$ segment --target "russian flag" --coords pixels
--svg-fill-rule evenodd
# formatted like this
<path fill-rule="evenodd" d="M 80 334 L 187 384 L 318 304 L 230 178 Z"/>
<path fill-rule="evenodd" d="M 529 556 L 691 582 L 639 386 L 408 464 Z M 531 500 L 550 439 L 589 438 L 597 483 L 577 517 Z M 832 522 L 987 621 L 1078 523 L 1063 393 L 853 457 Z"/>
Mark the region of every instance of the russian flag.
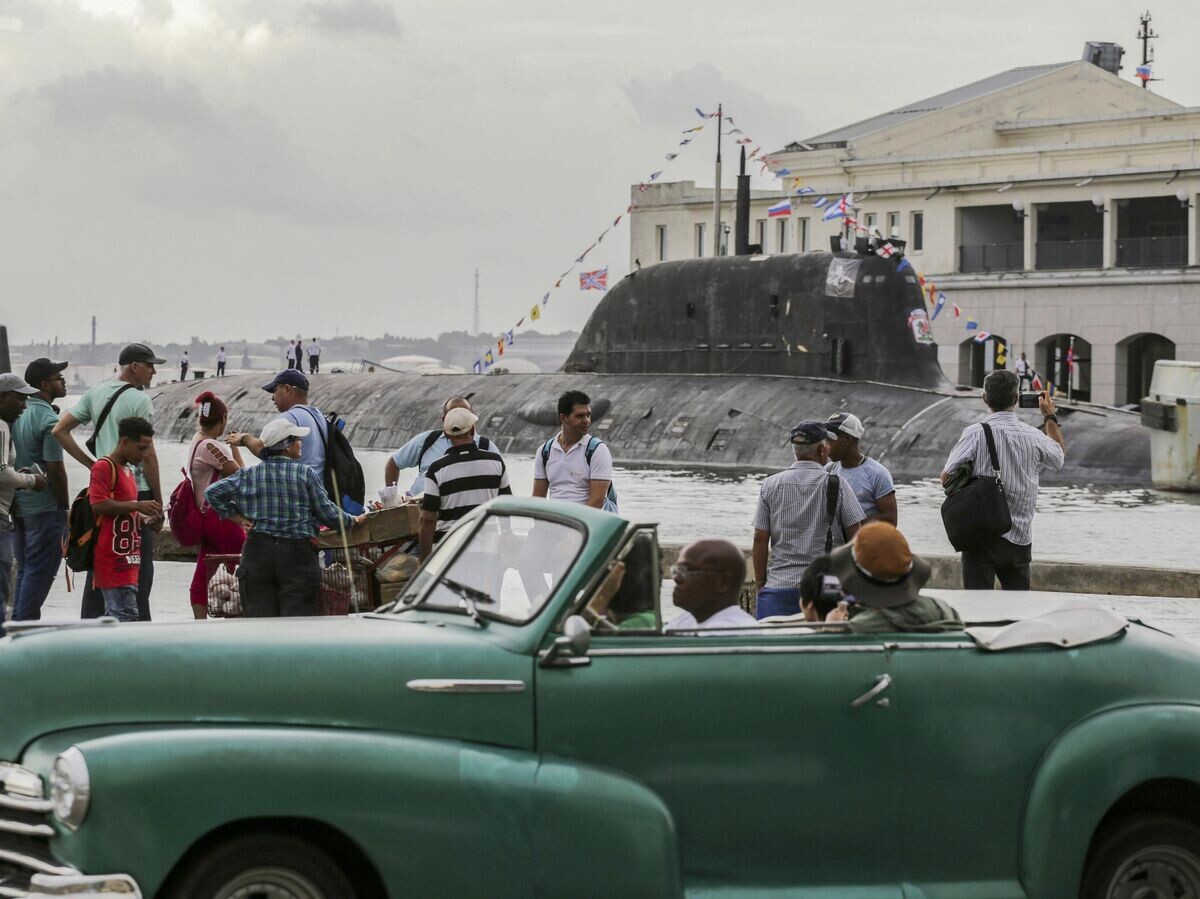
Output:
<path fill-rule="evenodd" d="M 769 217 L 788 216 L 791 212 L 791 207 L 790 200 L 784 200 L 768 208 L 767 213 Z"/>
<path fill-rule="evenodd" d="M 1151 68 L 1147 65 L 1139 65 L 1136 69 L 1136 77 L 1144 81 L 1145 82 L 1151 79 Z"/>

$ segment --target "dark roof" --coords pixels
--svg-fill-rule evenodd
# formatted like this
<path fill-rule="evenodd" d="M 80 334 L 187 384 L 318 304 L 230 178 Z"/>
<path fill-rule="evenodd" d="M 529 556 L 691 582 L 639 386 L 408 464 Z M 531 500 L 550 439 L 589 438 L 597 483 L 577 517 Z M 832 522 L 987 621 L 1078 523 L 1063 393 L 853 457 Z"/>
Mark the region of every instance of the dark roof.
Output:
<path fill-rule="evenodd" d="M 1078 61 L 1073 61 L 1044 65 L 1015 68 L 860 121 L 789 145 L 788 150 L 801 149 L 801 143 L 817 147 L 824 147 L 844 145 L 848 141 L 900 124 L 921 115 L 958 105 L 1042 76 Z"/>

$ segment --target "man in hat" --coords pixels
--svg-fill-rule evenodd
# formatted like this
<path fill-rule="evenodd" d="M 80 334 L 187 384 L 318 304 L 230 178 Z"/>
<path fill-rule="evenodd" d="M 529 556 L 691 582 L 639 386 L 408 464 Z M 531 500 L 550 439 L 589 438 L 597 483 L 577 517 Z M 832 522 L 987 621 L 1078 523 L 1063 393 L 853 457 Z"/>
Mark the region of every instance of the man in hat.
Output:
<path fill-rule="evenodd" d="M 829 441 L 836 439 L 823 422 L 807 420 L 799 422 L 791 431 L 791 443 L 796 461 L 791 467 L 766 479 L 762 485 L 753 524 L 754 530 L 752 555 L 757 593 L 756 615 L 759 619 L 770 616 L 800 614 L 798 585 L 807 566 L 813 559 L 854 536 L 865 516 L 848 481 L 824 471 L 829 459 Z"/>
<path fill-rule="evenodd" d="M 37 391 L 25 383 L 23 379 L 13 373 L 0 374 L 0 635 L 4 634 L 3 627 L 9 596 L 14 560 L 11 508 L 16 491 L 21 490 L 43 491 L 47 483 L 43 475 L 17 470 L 15 451 L 12 443 L 10 427 L 24 413 L 27 398 Z"/>
<path fill-rule="evenodd" d="M 53 436 L 70 456 L 91 471 L 96 461 L 75 440 L 72 432 L 81 424 L 94 423 L 94 452 L 97 459 L 112 453 L 119 442 L 119 422 L 126 418 L 153 420 L 152 401 L 143 391 L 150 385 L 156 373 L 156 366 L 167 362 L 144 343 L 132 343 L 123 348 L 119 356 L 119 371 L 116 377 L 99 383 L 87 391 L 70 411 L 62 414 L 53 431 Z M 140 621 L 151 620 L 149 601 L 154 575 L 155 535 L 162 529 L 163 517 L 159 515 L 140 518 L 140 566 L 137 597 Z M 153 500 L 164 506 L 156 451 L 152 441 L 140 464 L 130 465 L 138 490 L 138 501 Z M 93 588 L 93 578 L 90 572 L 83 591 L 81 615 L 86 618 L 100 617 L 104 612 L 104 600 L 99 591 Z"/>
<path fill-rule="evenodd" d="M 830 442 L 829 456 L 831 461 L 825 469 L 849 482 L 868 521 L 881 520 L 896 526 L 898 518 L 894 481 L 887 468 L 861 450 L 859 444 L 866 430 L 859 418 L 846 412 L 832 414 L 826 421 L 826 427 L 836 438 Z"/>
<path fill-rule="evenodd" d="M 827 617 L 826 621 L 849 620 L 850 630 L 860 633 L 932 631 L 962 628 L 962 621 L 954 609 L 942 601 L 920 594 L 920 590 L 929 579 L 930 567 L 928 562 L 912 553 L 904 536 L 893 526 L 885 522 L 873 522 L 863 526 L 850 543 L 831 553 L 830 573 L 840 579 L 842 593 L 853 600 L 842 603 Z"/>
<path fill-rule="evenodd" d="M 384 481 L 387 486 L 397 484 L 400 470 L 417 467 L 418 472 L 407 492 L 415 496 L 422 493 L 425 488 L 425 475 L 431 464 L 445 454 L 451 443 L 444 430 L 445 417 L 451 409 L 462 408 L 473 413 L 473 407 L 466 397 L 456 395 L 449 398 L 444 402 L 441 413 L 441 426 L 422 432 L 413 437 L 385 461 Z M 485 450 L 493 448 L 490 441 L 476 433 L 475 442 Z"/>
<path fill-rule="evenodd" d="M 283 417 L 268 422 L 257 441 L 264 463 L 240 469 L 212 484 L 205 491 L 206 502 L 223 518 L 237 521 L 248 533 L 238 570 L 244 614 L 248 617 L 316 616 L 321 573 L 313 541 L 321 525 L 350 527 L 366 519 L 366 512 L 356 517 L 342 511 L 330 499 L 318 474 L 302 461 L 302 442 L 312 432 Z"/>
<path fill-rule="evenodd" d="M 756 625 L 758 621 L 739 606 L 738 599 L 745 582 L 746 566 L 743 551 L 728 540 L 708 539 L 693 542 L 682 549 L 672 573 L 675 584 L 671 600 L 682 612 L 664 626 L 664 632 L 748 627 Z"/>
<path fill-rule="evenodd" d="M 53 584 L 63 558 L 62 540 L 66 531 L 69 502 L 68 484 L 62 447 L 53 437 L 53 429 L 58 421 L 58 409 L 52 404 L 66 395 L 66 384 L 63 372 L 68 366 L 67 362 L 56 363 L 47 358 L 38 358 L 29 363 L 25 371 L 25 383 L 36 391 L 27 398 L 25 410 L 12 428 L 17 468 L 45 473 L 50 489 L 21 496 L 13 509 L 14 551 L 18 565 L 14 597 L 13 620 L 35 620 L 40 618 L 41 608 Z"/>
<path fill-rule="evenodd" d="M 326 461 L 325 443 L 328 438 L 328 423 L 319 409 L 307 402 L 310 383 L 306 375 L 298 369 L 289 368 L 279 373 L 261 389 L 271 394 L 274 405 L 283 418 L 297 427 L 316 429 L 311 438 L 303 443 L 303 449 L 299 460 L 314 470 L 320 480 L 324 476 Z M 259 438 L 249 434 L 234 433 L 227 436 L 227 442 L 234 446 L 244 446 L 261 459 L 264 448 Z"/>
<path fill-rule="evenodd" d="M 422 561 L 430 554 L 433 544 L 452 528 L 455 523 L 475 508 L 499 495 L 508 495 L 512 493 L 504 460 L 497 451 L 481 449 L 476 443 L 475 426 L 478 417 L 467 408 L 456 407 L 447 411 L 443 421 L 443 430 L 450 446 L 443 455 L 429 466 L 425 475 L 425 489 L 421 507 L 419 531 L 419 556 Z"/>

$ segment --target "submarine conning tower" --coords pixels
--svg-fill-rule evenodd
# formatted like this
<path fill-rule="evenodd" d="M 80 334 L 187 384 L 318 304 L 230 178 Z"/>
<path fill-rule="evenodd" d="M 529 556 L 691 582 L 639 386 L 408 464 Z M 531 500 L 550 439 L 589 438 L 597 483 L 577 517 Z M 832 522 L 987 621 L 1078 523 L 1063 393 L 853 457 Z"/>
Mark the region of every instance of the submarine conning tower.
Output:
<path fill-rule="evenodd" d="M 563 368 L 566 372 L 696 374 L 788 375 L 880 382 L 922 388 L 952 387 L 940 368 L 921 289 L 911 267 L 872 254 L 812 252 L 804 254 L 712 257 L 662 263 L 632 272 L 608 292 L 591 315 Z"/>

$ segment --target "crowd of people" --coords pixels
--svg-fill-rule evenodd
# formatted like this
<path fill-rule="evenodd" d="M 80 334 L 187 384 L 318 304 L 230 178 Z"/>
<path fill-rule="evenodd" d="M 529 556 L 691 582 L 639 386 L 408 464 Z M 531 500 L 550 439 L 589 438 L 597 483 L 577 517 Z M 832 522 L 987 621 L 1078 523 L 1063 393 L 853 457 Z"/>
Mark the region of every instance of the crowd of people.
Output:
<path fill-rule="evenodd" d="M 53 402 L 65 395 L 64 363 L 39 358 L 28 365 L 24 378 L 0 374 L 0 615 L 9 604 L 10 576 L 16 566 L 13 618 L 36 620 L 57 574 L 67 531 L 68 493 L 64 453 L 90 469 L 86 500 L 97 523 L 96 557 L 83 588 L 81 616 L 149 621 L 156 537 L 164 523 L 164 500 L 153 436 L 151 399 L 144 391 L 164 360 L 144 343 L 123 348 L 116 377 L 92 387 L 69 412 L 59 414 Z M 848 620 L 853 629 L 953 620 L 953 611 L 918 594 L 929 572 L 897 529 L 899 515 L 892 476 L 861 444 L 868 431 L 856 415 L 841 410 L 824 420 L 801 420 L 789 432 L 795 463 L 763 481 L 752 520 L 752 564 L 756 619 Z M 207 555 L 241 554 L 238 576 L 246 616 L 315 615 L 321 571 L 311 541 L 321 527 L 350 528 L 367 515 L 341 497 L 331 498 L 326 472 L 332 424 L 309 399 L 309 384 L 298 349 L 292 363 L 264 385 L 279 414 L 257 435 L 228 431 L 230 409 L 212 390 L 196 396 L 197 430 L 187 459 L 187 499 L 196 506 L 199 557 L 189 596 L 195 618 L 207 616 Z M 983 435 L 995 436 L 1012 530 L 961 556 L 964 584 L 972 588 L 1028 589 L 1033 520 L 1040 471 L 1061 469 L 1066 448 L 1050 396 L 1038 397 L 1045 430 L 1022 424 L 1014 413 L 1021 382 L 1013 372 L 995 371 L 984 382 L 985 421 L 967 427 L 945 463 L 944 484 L 997 475 Z M 417 469 L 407 492 L 420 497 L 419 535 L 412 550 L 422 561 L 463 516 L 496 496 L 511 493 L 508 470 L 500 451 L 476 429 L 478 419 L 468 398 L 455 396 L 443 403 L 439 425 L 412 437 L 385 462 L 384 483 L 395 490 L 402 470 Z M 590 434 L 592 411 L 588 395 L 572 389 L 558 398 L 559 430 L 535 451 L 532 495 L 618 512 L 612 455 L 605 442 Z M 675 601 L 682 614 L 669 626 L 719 630 L 752 620 L 736 602 L 747 578 L 743 551 L 725 541 L 703 540 L 686 547 L 674 569 Z M 91 424 L 94 433 L 84 449 L 73 438 L 76 427 Z M 315 340 L 310 347 L 310 370 L 316 370 L 320 352 Z M 246 467 L 242 449 L 264 462 Z M 840 584 L 842 600 L 831 601 L 832 583 Z"/>

